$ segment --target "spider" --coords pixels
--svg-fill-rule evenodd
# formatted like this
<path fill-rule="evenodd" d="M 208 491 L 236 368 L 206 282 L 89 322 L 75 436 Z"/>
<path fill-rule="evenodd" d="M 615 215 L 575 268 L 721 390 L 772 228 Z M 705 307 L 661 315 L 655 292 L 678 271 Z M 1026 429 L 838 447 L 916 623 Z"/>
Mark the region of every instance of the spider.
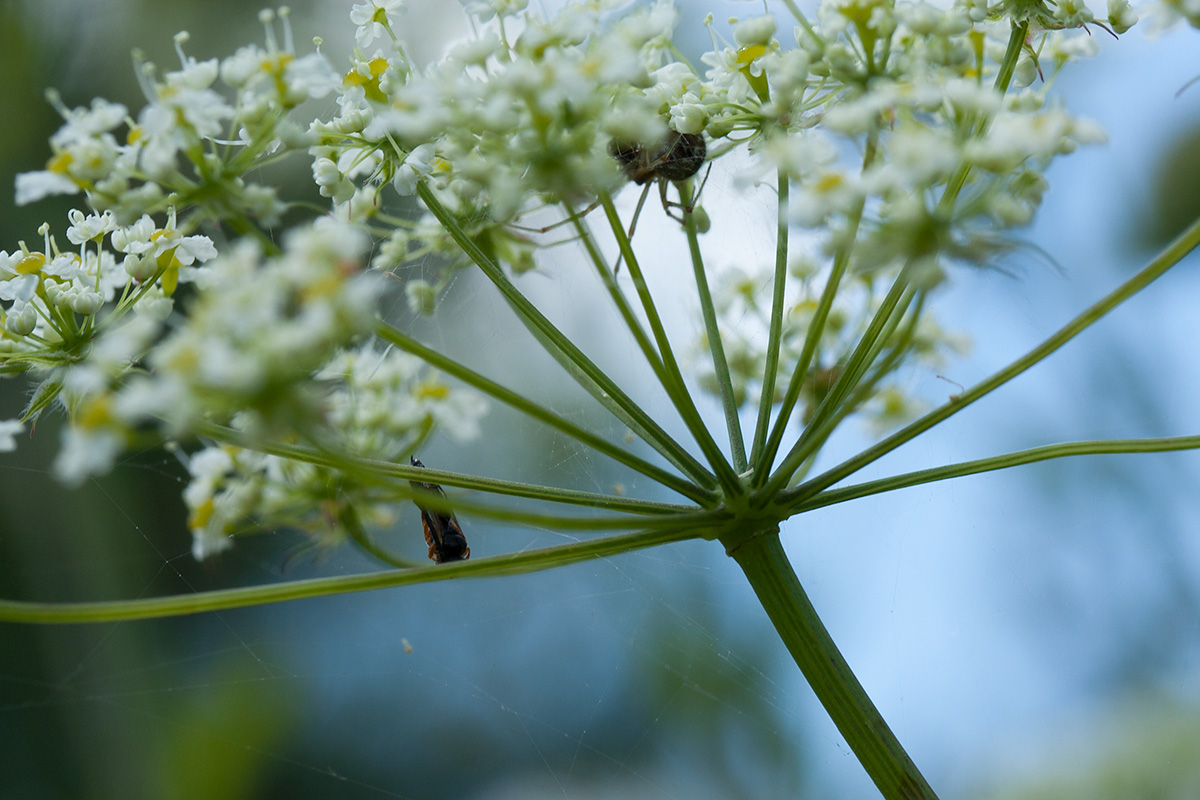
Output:
<path fill-rule="evenodd" d="M 644 185 L 657 180 L 664 210 L 668 215 L 682 223 L 683 219 L 671 213 L 671 207 L 681 208 L 686 213 L 690 213 L 695 202 L 690 206 L 667 201 L 667 184 L 683 182 L 697 174 L 705 161 L 707 150 L 703 137 L 697 134 L 681 133 L 672 130 L 663 141 L 649 148 L 637 143 L 610 142 L 608 152 L 621 166 L 622 170 L 628 178 L 638 185 Z"/>
<path fill-rule="evenodd" d="M 664 211 L 671 218 L 682 224 L 687 224 L 683 215 L 692 213 L 708 176 L 690 200 L 683 202 L 672 202 L 667 198 L 668 185 L 675 183 L 682 201 L 685 197 L 683 183 L 697 174 L 707 158 L 707 148 L 702 135 L 669 130 L 665 139 L 651 146 L 633 142 L 610 141 L 607 152 L 620 166 L 625 176 L 636 184 L 645 187 L 635 209 L 627 236 L 631 239 L 652 182 L 657 182 Z M 515 227 L 535 233 L 545 233 L 565 223 L 561 221 L 542 229 Z M 600 205 L 599 200 L 581 211 L 579 216 L 585 216 Z M 618 258 L 614 272 L 619 271 L 622 256 Z M 672 208 L 680 209 L 682 214 L 672 213 Z"/>
<path fill-rule="evenodd" d="M 674 183 L 682 201 L 685 197 L 684 182 L 696 175 L 704 164 L 707 154 L 706 143 L 701 135 L 670 130 L 665 139 L 652 147 L 647 147 L 637 143 L 609 142 L 608 154 L 619 163 L 625 175 L 636 184 L 645 186 L 634 213 L 627 236 L 632 237 L 651 182 L 657 182 L 664 213 L 681 224 L 686 224 L 683 214 L 691 214 L 707 179 L 707 173 L 699 188 L 689 201 L 678 203 L 667 200 L 668 185 Z M 672 207 L 681 209 L 682 214 L 677 215 L 671 212 Z M 621 262 L 620 256 L 614 269 L 614 274 L 619 270 Z"/>

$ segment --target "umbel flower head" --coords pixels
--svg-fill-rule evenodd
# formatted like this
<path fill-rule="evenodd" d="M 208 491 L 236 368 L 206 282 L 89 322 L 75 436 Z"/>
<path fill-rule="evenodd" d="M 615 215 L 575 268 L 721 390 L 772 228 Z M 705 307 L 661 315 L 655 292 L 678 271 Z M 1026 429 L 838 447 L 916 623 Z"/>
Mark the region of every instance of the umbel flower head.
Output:
<path fill-rule="evenodd" d="M 1014 73 L 1059 70 L 1075 56 L 1064 31 L 1099 23 L 1084 6 L 958 4 L 948 9 L 886 0 L 827 0 L 818 10 L 819 27 L 803 24 L 784 34 L 771 15 L 740 20 L 728 42 L 716 32 L 699 70 L 680 58 L 669 42 L 680 15 L 669 1 L 631 7 L 608 0 L 572 2 L 550 18 L 511 1 L 467 4 L 479 20 L 472 36 L 429 65 L 416 65 L 403 44 L 402 2 L 363 2 L 353 8 L 357 48 L 340 76 L 321 53 L 297 54 L 286 13 L 263 12 L 265 44 L 245 46 L 225 59 L 198 60 L 185 53 L 186 33 L 175 38 L 181 66 L 163 74 L 139 60 L 137 72 L 148 103 L 135 114 L 104 99 L 72 111 L 51 97 L 64 119 L 46 169 L 18 178 L 18 201 L 81 191 L 94 211 L 73 211 L 68 237 L 80 253 L 62 253 L 47 232 L 42 253 L 23 248 L 0 259 L 7 358 L 46 374 L 28 416 L 61 399 L 73 418 L 57 470 L 72 481 L 107 468 L 139 427 L 149 424 L 175 439 L 192 436 L 205 424 L 232 425 L 252 438 L 326 436 L 338 405 L 322 381 L 350 344 L 368 334 L 381 285 L 360 269 L 371 246 L 365 226 L 384 239 L 370 261 L 391 270 L 434 257 L 454 268 L 467 264 L 464 237 L 483 256 L 522 272 L 547 263 L 539 240 L 515 224 L 526 214 L 556 203 L 572 213 L 620 189 L 630 172 L 611 152 L 657 152 L 670 137 L 693 137 L 711 162 L 739 149 L 749 154 L 733 186 L 751 186 L 773 174 L 794 186 L 785 221 L 814 230 L 821 248 L 804 262 L 779 339 L 785 357 L 767 359 L 771 306 L 760 297 L 761 282 L 710 264 L 719 287 L 717 332 L 730 355 L 739 404 L 765 389 L 763 370 L 773 363 L 772 386 L 808 361 L 799 396 L 811 416 L 880 304 L 885 287 L 902 271 L 919 292 L 933 288 L 953 261 L 986 263 L 1007 246 L 996 232 L 1029 221 L 1046 188 L 1042 172 L 1050 159 L 1101 137 L 1095 127 L 1056 108 L 1043 87 L 1006 95 L 997 89 L 1005 46 L 1000 16 L 1032 21 L 1044 30 L 1037 48 L 1023 42 Z M 246 180 L 257 163 L 307 148 L 318 190 L 332 201 L 334 218 L 290 233 L 278 255 L 254 236 L 217 247 L 197 228 L 214 218 L 239 231 L 276 223 L 284 207 L 272 189 Z M 403 430 L 474 430 L 478 408 L 449 401 L 420 412 L 398 403 L 389 412 Z M 956 343 L 925 314 L 919 325 L 894 328 L 892 362 L 934 358 Z M 433 210 L 415 223 L 385 213 L 385 190 L 434 203 L 454 220 L 457 236 Z M 415 441 L 399 430 L 375 443 L 357 441 L 342 421 L 343 448 L 395 460 Z M 412 309 L 431 314 L 450 280 L 413 277 L 404 288 Z M 333 93 L 337 112 L 302 129 L 289 118 L 297 105 Z M 864 393 L 857 404 L 883 422 L 913 401 L 875 403 Z M 1121 30 L 1131 22 L 1128 7 L 1117 3 L 1105 24 Z M 646 180 L 686 182 L 649 163 Z M 804 352 L 812 326 L 825 326 L 815 351 Z M 246 456 L 234 461 L 257 474 L 268 462 Z M 701 366 L 702 384 L 719 391 L 719 375 Z M 195 285 L 183 307 L 173 302 L 180 284 Z M 213 516 L 222 532 L 243 514 Z M 819 298 L 828 291 L 838 302 L 822 312 Z M 766 401 L 788 403 L 780 384 Z M 735 265 L 754 274 L 766 265 Z"/>

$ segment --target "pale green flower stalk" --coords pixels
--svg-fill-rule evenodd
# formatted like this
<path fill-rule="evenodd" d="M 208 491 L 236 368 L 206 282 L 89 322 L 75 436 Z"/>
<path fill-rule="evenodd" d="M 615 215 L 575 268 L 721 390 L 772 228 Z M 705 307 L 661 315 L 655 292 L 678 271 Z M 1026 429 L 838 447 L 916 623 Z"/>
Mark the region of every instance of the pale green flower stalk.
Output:
<path fill-rule="evenodd" d="M 1093 123 L 1071 116 L 1052 92 L 1056 73 L 1095 50 L 1095 30 L 1125 33 L 1137 20 L 1125 0 L 1110 0 L 1105 20 L 1081 2 L 963 0 L 949 8 L 886 0 L 825 0 L 811 20 L 788 1 L 786 13 L 738 20 L 727 34 L 708 21 L 714 47 L 692 65 L 670 43 L 679 15 L 669 1 L 631 7 L 605 0 L 577 0 L 549 19 L 519 0 L 470 0 L 475 33 L 433 64 L 416 64 L 407 51 L 400 0 L 374 0 L 355 5 L 356 49 L 339 69 L 320 53 L 297 54 L 285 11 L 262 13 L 266 41 L 221 60 L 196 61 L 176 38 L 181 67 L 165 74 L 137 61 L 147 105 L 136 115 L 103 99 L 64 115 L 45 169 L 18 178 L 18 201 L 81 193 L 87 208 L 71 212 L 65 250 L 43 225 L 40 246 L 0 252 L 0 357 L 4 374 L 25 373 L 36 389 L 19 419 L 0 422 L 0 451 L 42 414 L 61 411 L 68 421 L 55 471 L 69 483 L 106 471 L 127 448 L 162 443 L 180 454 L 192 479 L 184 492 L 195 558 L 209 558 L 255 530 L 298 529 L 324 548 L 349 540 L 394 570 L 159 599 L 56 605 L 0 600 L 0 620 L 76 622 L 167 616 L 436 580 L 524 572 L 691 538 L 714 540 L 741 566 L 790 653 L 885 798 L 936 797 L 840 656 L 789 564 L 777 535 L 784 520 L 825 505 L 936 480 L 1070 455 L 1196 448 L 1200 438 L 1065 443 L 847 486 L 852 475 L 1040 361 L 1166 271 L 1200 242 L 1198 222 L 1148 266 L 1023 357 L 925 414 L 899 377 L 932 372 L 965 338 L 942 329 L 932 315 L 939 287 L 961 269 L 1000 263 L 1043 200 L 1048 163 L 1104 136 Z M 593 434 L 528 396 L 414 339 L 379 312 L 392 270 L 413 313 L 433 314 L 458 269 L 479 269 L 547 353 L 651 452 Z M 592 493 L 412 466 L 409 458 L 435 435 L 487 441 L 485 399 L 510 406 L 662 486 L 662 498 Z M 522 273 L 553 270 L 564 238 L 584 255 L 630 336 L 690 435 L 682 442 L 569 339 L 521 290 Z M 406 500 L 418 499 L 428 528 L 489 518 L 600 535 L 557 547 L 421 567 L 387 551 L 372 536 Z M 637 209 L 681 224 L 705 335 L 684 367 L 645 278 L 643 239 L 612 199 L 630 180 L 661 196 Z M 773 186 L 773 262 L 721 264 L 712 258 L 701 187 L 710 165 L 729 191 Z M 302 158 L 331 208 L 286 232 L 273 230 L 290 204 L 248 177 L 267 162 Z M 810 476 L 830 434 L 852 417 L 890 434 L 857 456 Z M 333 94 L 337 111 L 306 125 L 293 118 L 297 105 Z M 693 393 L 698 386 L 720 400 L 724 424 L 711 427 Z M 1198 17 L 1186 3 L 1166 2 L 1157 14 L 1162 25 Z M 417 262 L 440 264 L 440 276 L 409 274 Z M 416 220 L 399 213 L 416 197 L 423 210 Z"/>

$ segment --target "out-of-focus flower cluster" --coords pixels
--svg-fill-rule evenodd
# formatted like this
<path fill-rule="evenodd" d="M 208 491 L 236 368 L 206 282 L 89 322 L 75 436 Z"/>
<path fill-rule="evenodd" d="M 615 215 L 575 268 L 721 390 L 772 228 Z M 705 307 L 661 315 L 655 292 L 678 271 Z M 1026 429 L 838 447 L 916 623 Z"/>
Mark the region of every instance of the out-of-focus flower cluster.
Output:
<path fill-rule="evenodd" d="M 913 317 L 911 325 L 897 326 L 883 342 L 877 368 L 865 378 L 840 414 L 857 414 L 877 430 L 883 431 L 915 416 L 922 410 L 919 399 L 893 373 L 900 361 L 928 374 L 942 366 L 950 355 L 966 350 L 966 338 L 941 330 L 929 314 Z M 737 267 L 723 270 L 713 294 L 723 346 L 728 361 L 737 406 L 759 400 L 768 365 L 766 346 L 771 315 L 770 290 L 773 275 L 764 267 L 751 272 Z M 801 420 L 807 422 L 840 375 L 841 370 L 861 334 L 878 309 L 883 294 L 874 275 L 866 274 L 852 277 L 838 291 L 810 365 L 803 379 L 800 398 Z M 781 403 L 789 379 L 797 367 L 829 274 L 809 258 L 796 258 L 789 268 L 789 292 L 785 298 L 780 350 L 776 364 L 773 403 Z M 708 355 L 708 342 L 700 341 L 696 359 L 701 385 L 716 395 L 719 390 Z"/>
<path fill-rule="evenodd" d="M 280 45 L 274 32 L 275 12 L 265 11 L 259 15 L 266 29 L 266 46 L 245 46 L 226 59 L 199 61 L 185 54 L 186 32 L 175 37 L 181 68 L 161 75 L 153 64 L 137 60 L 137 76 L 147 103 L 134 119 L 123 105 L 96 98 L 89 108 L 67 109 L 53 92 L 48 95 L 66 122 L 50 139 L 52 155 L 44 170 L 18 175 L 16 190 L 17 204 L 29 203 L 49 195 L 83 193 L 92 209 L 112 212 L 120 223 L 130 222 L 145 214 L 157 215 L 172 206 L 186 212 L 190 229 L 207 220 L 243 227 L 251 222 L 269 227 L 277 223 L 285 208 L 274 187 L 248 180 L 249 172 L 305 144 L 303 127 L 289 119 L 289 112 L 307 100 L 324 97 L 339 85 L 339 77 L 321 54 L 296 55 L 286 14 L 281 11 L 284 42 Z M 218 78 L 227 91 L 218 90 Z"/>
<path fill-rule="evenodd" d="M 183 495 L 190 511 L 189 526 L 193 533 L 193 554 L 199 559 L 230 546 L 236 534 L 283 527 L 307 531 L 317 543 L 326 546 L 339 543 L 346 534 L 346 513 L 352 513 L 373 527 L 386 527 L 393 516 L 398 494 L 384 483 L 359 480 L 352 471 L 313 464 L 228 445 L 211 446 L 191 456 L 188 464 L 193 480 Z M 412 356 L 394 351 L 380 352 L 369 344 L 356 349 L 339 351 L 315 377 L 313 390 L 325 389 L 320 398 L 327 437 L 336 437 L 348 455 L 399 464 L 437 426 L 459 442 L 478 435 L 478 422 L 487 408 L 477 395 L 448 387 Z"/>

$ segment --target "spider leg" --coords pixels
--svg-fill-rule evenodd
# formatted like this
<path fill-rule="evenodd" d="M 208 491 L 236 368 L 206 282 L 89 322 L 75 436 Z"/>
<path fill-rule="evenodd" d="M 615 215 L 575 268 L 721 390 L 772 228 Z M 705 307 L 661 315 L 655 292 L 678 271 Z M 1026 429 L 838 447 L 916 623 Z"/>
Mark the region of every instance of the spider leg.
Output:
<path fill-rule="evenodd" d="M 570 223 L 573 219 L 569 216 L 563 219 L 544 227 L 538 228 L 520 225 L 516 223 L 507 223 L 507 227 L 533 234 L 544 234 Z M 592 212 L 601 205 L 601 201 L 598 199 L 581 211 L 576 214 L 576 217 L 581 218 Z"/>
<path fill-rule="evenodd" d="M 646 183 L 640 196 L 634 212 L 626 238 L 631 243 L 638 220 L 648 195 L 650 184 Z M 620 253 L 614 268 L 614 277 L 617 273 L 621 265 L 624 253 Z"/>
<path fill-rule="evenodd" d="M 667 216 L 683 225 L 687 224 L 684 215 L 692 214 L 711 173 L 712 164 L 710 163 L 703 179 L 698 189 L 684 202 L 688 185 L 688 180 L 680 181 L 672 181 L 683 202 L 672 202 L 667 199 L 667 180 L 660 180 L 660 194 L 664 210 Z M 677 215 L 671 212 L 671 208 L 679 208 L 683 214 Z"/>

